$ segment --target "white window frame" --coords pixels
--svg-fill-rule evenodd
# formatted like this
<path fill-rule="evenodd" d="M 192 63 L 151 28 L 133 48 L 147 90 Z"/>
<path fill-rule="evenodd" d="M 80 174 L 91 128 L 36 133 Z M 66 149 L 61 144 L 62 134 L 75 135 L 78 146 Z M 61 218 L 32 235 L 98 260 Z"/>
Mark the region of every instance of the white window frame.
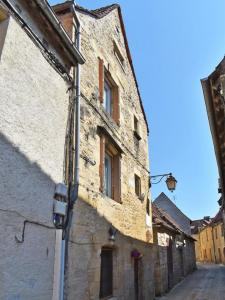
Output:
<path fill-rule="evenodd" d="M 106 196 L 108 196 L 110 199 L 112 196 L 112 156 L 110 156 L 106 151 L 105 153 L 104 171 L 104 188 Z"/>
<path fill-rule="evenodd" d="M 106 112 L 111 116 L 112 116 L 112 89 L 109 83 L 105 80 L 104 83 L 104 91 L 103 106 Z"/>

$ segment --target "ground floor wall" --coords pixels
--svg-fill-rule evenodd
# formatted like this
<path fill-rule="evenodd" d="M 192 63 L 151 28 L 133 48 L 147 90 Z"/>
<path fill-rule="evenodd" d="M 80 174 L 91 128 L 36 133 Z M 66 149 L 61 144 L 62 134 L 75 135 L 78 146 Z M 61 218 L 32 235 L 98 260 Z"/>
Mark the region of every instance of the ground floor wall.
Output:
<path fill-rule="evenodd" d="M 109 231 L 110 228 L 114 229 L 112 225 L 102 216 L 100 216 L 96 210 L 82 200 L 78 200 L 74 208 L 74 222 L 72 226 L 72 230 L 69 245 L 69 258 L 67 284 L 67 296 L 68 300 L 94 300 L 99 299 L 100 292 L 101 270 L 101 256 L 103 248 L 107 248 L 112 249 L 113 257 L 113 289 L 110 299 L 125 300 L 133 300 L 138 299 L 149 300 L 154 299 L 154 260 L 153 245 L 123 235 L 119 232 L 115 230 L 115 243 L 109 241 L 110 236 Z"/>
<path fill-rule="evenodd" d="M 154 257 L 155 265 L 154 275 L 155 277 L 155 290 L 156 296 L 162 295 L 175 285 L 190 273 L 196 269 L 196 264 L 194 242 L 190 240 L 185 240 L 185 246 L 177 247 L 174 238 L 170 238 L 168 246 L 156 246 L 155 249 L 155 259 Z"/>

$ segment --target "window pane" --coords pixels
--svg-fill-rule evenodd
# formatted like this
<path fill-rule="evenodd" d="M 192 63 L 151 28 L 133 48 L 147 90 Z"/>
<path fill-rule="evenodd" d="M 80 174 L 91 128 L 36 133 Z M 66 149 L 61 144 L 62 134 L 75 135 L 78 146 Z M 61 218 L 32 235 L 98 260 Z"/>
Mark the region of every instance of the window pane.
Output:
<path fill-rule="evenodd" d="M 107 113 L 111 115 L 112 109 L 111 110 L 112 105 L 111 101 L 112 97 L 112 92 L 110 87 L 106 81 L 104 84 L 104 96 L 103 105 Z"/>
<path fill-rule="evenodd" d="M 111 296 L 113 293 L 113 254 L 112 249 L 102 249 L 101 256 L 101 266 L 100 285 L 100 298 L 105 298 L 103 297 Z"/>
<path fill-rule="evenodd" d="M 112 191 L 112 182 L 111 178 L 112 170 L 112 159 L 106 152 L 105 154 L 105 168 L 104 172 L 105 176 L 105 182 L 104 180 L 105 186 L 105 192 L 108 197 L 111 197 Z"/>

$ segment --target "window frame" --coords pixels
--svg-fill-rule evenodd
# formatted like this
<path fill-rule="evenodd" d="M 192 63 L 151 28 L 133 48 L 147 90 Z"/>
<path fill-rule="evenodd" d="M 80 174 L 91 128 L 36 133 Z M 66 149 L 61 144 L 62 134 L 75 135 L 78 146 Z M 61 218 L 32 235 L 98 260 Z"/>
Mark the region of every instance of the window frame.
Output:
<path fill-rule="evenodd" d="M 140 199 L 141 195 L 141 178 L 136 174 L 134 174 L 135 188 L 135 192 L 136 196 Z M 137 185 L 138 183 L 138 187 Z"/>
<path fill-rule="evenodd" d="M 104 84 L 103 101 L 103 106 L 107 114 L 111 116 L 112 118 L 113 108 L 113 89 L 111 85 L 107 79 L 104 80 Z"/>
<path fill-rule="evenodd" d="M 104 193 L 110 198 L 112 198 L 112 178 L 113 158 L 112 156 L 106 148 L 105 152 L 104 163 Z M 107 174 L 106 173 L 106 161 L 109 161 L 109 166 Z M 107 179 L 106 177 L 107 175 Z"/>
<path fill-rule="evenodd" d="M 114 122 L 119 126 L 120 126 L 120 103 L 119 86 L 117 85 L 108 69 L 105 67 L 103 59 L 99 58 L 99 100 L 107 115 L 111 117 Z M 110 112 L 107 111 L 104 106 L 104 105 L 105 83 L 110 88 L 111 92 L 111 107 Z"/>
<path fill-rule="evenodd" d="M 133 129 L 134 135 L 137 139 L 139 142 L 141 139 L 139 125 L 139 121 L 137 117 L 135 116 L 137 115 L 134 115 L 133 120 L 133 125 L 134 131 Z"/>
<path fill-rule="evenodd" d="M 110 136 L 106 135 L 105 131 L 101 132 L 100 133 L 100 163 L 99 167 L 100 185 L 100 192 L 101 192 L 108 197 L 115 201 L 119 203 L 121 203 L 121 153 L 122 155 L 121 149 L 117 147 Z M 105 182 L 106 178 L 105 174 L 106 170 L 105 163 L 105 159 L 106 155 L 111 158 L 111 197 L 110 195 L 106 190 L 106 186 Z"/>

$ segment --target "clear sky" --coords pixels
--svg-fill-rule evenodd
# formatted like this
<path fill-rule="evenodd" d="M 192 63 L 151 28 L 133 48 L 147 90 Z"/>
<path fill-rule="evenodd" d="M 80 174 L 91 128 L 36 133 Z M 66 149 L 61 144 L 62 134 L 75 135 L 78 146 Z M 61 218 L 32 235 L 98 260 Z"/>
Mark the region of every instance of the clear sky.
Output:
<path fill-rule="evenodd" d="M 151 174 L 155 175 L 163 173 L 172 172 L 178 181 L 177 190 L 172 194 L 167 190 L 164 182 L 152 186 L 152 194 L 153 200 L 162 190 L 192 219 L 215 214 L 218 208 L 217 200 L 220 198 L 217 192 L 218 173 L 212 141 L 201 87 L 200 80 L 210 74 L 223 57 L 225 52 L 225 0 L 190 0 L 186 1 L 176 0 L 141 0 L 137 1 L 125 0 L 119 0 L 122 10 L 132 57 L 150 129 L 149 143 L 150 165 Z M 92 9 L 112 4 L 112 1 L 104 0 L 80 0 L 76 2 L 82 6 Z M 52 0 L 51 4 L 61 2 Z"/>

